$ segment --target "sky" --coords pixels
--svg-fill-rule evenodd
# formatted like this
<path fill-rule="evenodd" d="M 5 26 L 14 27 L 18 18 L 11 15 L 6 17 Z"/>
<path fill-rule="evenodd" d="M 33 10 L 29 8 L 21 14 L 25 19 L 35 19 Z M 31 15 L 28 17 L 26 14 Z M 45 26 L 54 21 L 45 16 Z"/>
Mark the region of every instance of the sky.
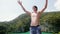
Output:
<path fill-rule="evenodd" d="M 0 21 L 3 21 L 1 22 L 5 21 L 9 21 L 14 19 L 20 15 L 24 13 L 26 13 L 22 10 L 21 6 L 17 3 L 18 0 L 0 0 Z M 38 10 L 44 9 L 43 8 L 45 4 L 45 0 L 19 0 L 22 1 L 22 3 L 26 10 L 30 10 L 28 11 L 32 12 L 32 8 L 35 4 L 38 8 Z M 59 11 L 60 11 L 60 0 L 48 0 L 48 6 L 46 10 L 44 11 L 46 12 Z"/>

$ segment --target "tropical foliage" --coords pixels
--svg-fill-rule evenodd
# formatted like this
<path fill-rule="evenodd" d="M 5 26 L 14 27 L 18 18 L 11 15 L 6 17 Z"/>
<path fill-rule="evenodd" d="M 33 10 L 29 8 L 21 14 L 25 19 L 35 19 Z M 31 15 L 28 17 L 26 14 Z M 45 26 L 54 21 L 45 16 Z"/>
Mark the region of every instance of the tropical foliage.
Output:
<path fill-rule="evenodd" d="M 4 33 L 9 32 L 25 32 L 29 31 L 30 23 L 31 21 L 30 16 L 27 15 L 27 14 L 23 14 L 19 16 L 12 20 L 8 22 L 0 22 L 0 32 L 6 32 Z M 43 13 L 40 18 L 40 22 L 42 31 L 49 32 L 59 32 L 60 30 L 60 12 L 45 12 L 47 13 Z"/>

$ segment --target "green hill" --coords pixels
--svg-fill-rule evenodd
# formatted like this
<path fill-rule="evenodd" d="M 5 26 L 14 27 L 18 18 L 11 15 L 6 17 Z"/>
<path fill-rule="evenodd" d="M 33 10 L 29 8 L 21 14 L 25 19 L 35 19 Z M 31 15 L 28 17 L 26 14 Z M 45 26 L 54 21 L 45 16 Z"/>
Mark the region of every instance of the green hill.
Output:
<path fill-rule="evenodd" d="M 8 22 L 0 22 L 0 32 L 25 32 L 29 31 L 30 22 L 31 22 L 30 16 L 27 15 L 27 14 L 24 14 L 20 15 L 13 20 L 12 20 Z M 47 32 L 59 32 L 60 30 L 60 12 L 46 12 L 42 14 L 40 18 L 41 27 L 42 31 Z M 3 29 L 2 30 L 2 28 L 3 28 Z"/>

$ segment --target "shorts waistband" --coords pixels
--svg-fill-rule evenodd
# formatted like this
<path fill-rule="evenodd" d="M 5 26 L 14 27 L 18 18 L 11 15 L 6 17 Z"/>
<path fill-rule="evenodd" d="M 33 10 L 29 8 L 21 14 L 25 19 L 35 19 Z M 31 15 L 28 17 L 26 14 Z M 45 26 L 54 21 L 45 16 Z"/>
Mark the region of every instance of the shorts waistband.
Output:
<path fill-rule="evenodd" d="M 41 25 L 36 25 L 38 26 L 29 26 L 32 27 L 39 27 Z"/>

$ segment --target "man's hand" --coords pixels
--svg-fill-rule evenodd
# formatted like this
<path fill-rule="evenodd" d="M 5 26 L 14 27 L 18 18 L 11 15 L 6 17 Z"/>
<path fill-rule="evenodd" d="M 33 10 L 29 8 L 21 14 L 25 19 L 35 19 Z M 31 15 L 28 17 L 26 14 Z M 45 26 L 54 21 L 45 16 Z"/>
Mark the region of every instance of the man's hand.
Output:
<path fill-rule="evenodd" d="M 23 3 L 19 0 L 18 1 L 18 2 L 21 6 L 22 4 Z"/>
<path fill-rule="evenodd" d="M 47 7 L 48 3 L 48 0 L 46 0 L 44 8 L 41 10 L 41 13 L 44 12 Z"/>
<path fill-rule="evenodd" d="M 23 6 L 21 1 L 19 0 L 18 1 L 18 3 L 26 13 L 30 15 L 31 13 L 24 8 L 24 6 Z"/>
<path fill-rule="evenodd" d="M 48 4 L 48 0 L 46 0 L 44 8 L 41 10 L 42 11 L 37 13 L 42 14 L 45 10 L 46 9 Z"/>

